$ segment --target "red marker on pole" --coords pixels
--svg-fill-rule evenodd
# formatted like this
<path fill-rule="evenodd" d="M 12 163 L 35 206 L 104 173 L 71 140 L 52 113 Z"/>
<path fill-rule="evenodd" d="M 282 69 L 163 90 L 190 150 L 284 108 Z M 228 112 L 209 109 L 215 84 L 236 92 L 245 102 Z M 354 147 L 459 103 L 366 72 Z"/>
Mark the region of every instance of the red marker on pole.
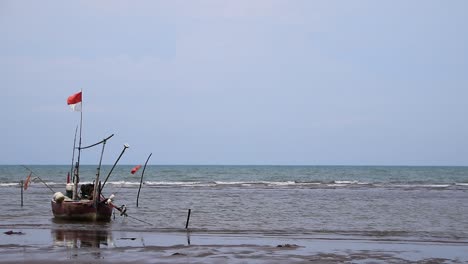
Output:
<path fill-rule="evenodd" d="M 141 167 L 141 165 L 139 165 L 135 166 L 131 171 L 131 174 L 135 174 Z"/>

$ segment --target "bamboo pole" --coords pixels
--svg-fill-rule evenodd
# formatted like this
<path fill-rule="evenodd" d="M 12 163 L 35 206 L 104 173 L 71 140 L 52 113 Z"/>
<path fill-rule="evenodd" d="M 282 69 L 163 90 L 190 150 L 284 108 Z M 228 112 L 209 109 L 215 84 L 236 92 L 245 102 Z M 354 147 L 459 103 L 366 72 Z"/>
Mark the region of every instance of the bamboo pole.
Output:
<path fill-rule="evenodd" d="M 72 178 L 72 181 L 70 182 L 74 182 L 74 177 L 75 177 L 73 173 L 74 167 L 74 162 L 76 146 L 76 140 L 78 128 L 78 126 L 76 126 L 74 140 L 73 147 L 72 160 L 71 165 L 70 174 Z"/>
<path fill-rule="evenodd" d="M 151 152 L 147 159 L 144 165 L 144 166 L 141 177 L 139 188 L 137 196 L 136 205 L 137 208 L 139 204 L 139 202 L 138 204 L 140 192 L 143 180 L 143 176 L 148 162 L 150 158 L 152 155 L 152 154 Z"/>
<path fill-rule="evenodd" d="M 100 189 L 99 192 L 102 192 L 102 190 L 104 187 L 107 181 L 115 167 L 122 156 L 127 148 L 129 148 L 129 145 L 128 144 L 124 144 L 124 149 L 123 147 L 122 151 L 117 159 L 114 164 L 107 176 Z"/>
<path fill-rule="evenodd" d="M 21 207 L 23 207 L 23 194 L 24 182 L 22 179 L 20 182 L 21 196 Z"/>
<path fill-rule="evenodd" d="M 25 169 L 32 173 L 33 176 L 34 174 L 35 178 L 33 180 L 37 178 L 38 179 L 50 190 L 51 190 L 52 193 L 55 193 L 55 190 L 54 190 L 44 181 L 34 172 L 31 169 L 24 165 L 22 165 Z"/>
<path fill-rule="evenodd" d="M 95 208 L 97 208 L 100 198 L 101 182 L 99 181 L 100 175 L 101 166 L 102 162 L 103 155 L 106 143 L 106 140 L 103 141 L 103 142 L 101 154 L 98 168 L 97 169 L 96 177 L 93 192 L 93 196 L 94 204 Z"/>
<path fill-rule="evenodd" d="M 189 221 L 190 221 L 191 209 L 188 209 L 188 213 L 187 218 L 185 229 L 188 229 Z"/>

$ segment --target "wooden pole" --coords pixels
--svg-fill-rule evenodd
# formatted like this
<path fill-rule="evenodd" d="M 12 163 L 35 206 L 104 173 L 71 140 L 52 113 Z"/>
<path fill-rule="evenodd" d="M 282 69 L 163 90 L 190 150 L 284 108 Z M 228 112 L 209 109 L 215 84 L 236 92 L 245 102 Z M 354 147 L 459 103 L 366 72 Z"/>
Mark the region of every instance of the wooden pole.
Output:
<path fill-rule="evenodd" d="M 74 177 L 75 177 L 73 173 L 74 166 L 74 162 L 76 146 L 76 138 L 77 136 L 78 126 L 76 126 L 74 140 L 73 147 L 72 160 L 71 165 L 70 174 L 72 177 L 72 181 L 70 182 L 74 182 Z"/>
<path fill-rule="evenodd" d="M 23 180 L 20 181 L 21 195 L 21 207 L 23 207 L 23 192 L 24 184 Z"/>
<path fill-rule="evenodd" d="M 79 140 L 78 153 L 77 162 L 75 168 L 76 168 L 75 171 L 73 178 L 74 182 L 73 180 L 74 185 L 73 188 L 74 188 L 73 193 L 73 200 L 77 200 L 78 198 L 78 192 L 79 174 L 79 170 L 81 153 L 82 147 L 81 149 L 82 141 L 82 134 L 83 108 L 83 100 L 81 100 L 81 106 L 82 108 L 80 110 L 80 123 Z M 80 93 L 82 93 L 82 90 L 80 90 Z"/>
<path fill-rule="evenodd" d="M 33 180 L 37 178 L 38 179 L 47 187 L 53 192 L 51 193 L 55 193 L 55 191 L 44 181 L 34 172 L 26 166 L 24 165 L 22 165 L 25 169 L 32 173 L 33 176 L 34 174 L 35 178 Z"/>
<path fill-rule="evenodd" d="M 145 171 L 145 169 L 149 160 L 152 155 L 152 154 L 151 152 L 147 159 L 144 166 L 141 177 L 139 188 L 137 196 L 136 205 L 137 208 L 138 206 L 138 204 L 140 192 L 143 180 L 143 176 Z"/>
<path fill-rule="evenodd" d="M 102 190 L 104 187 L 106 183 L 112 172 L 116 166 L 118 162 L 124 153 L 127 148 L 129 148 L 129 145 L 128 144 L 124 144 L 124 147 L 121 152 L 119 156 L 115 162 L 108 175 L 107 176 L 100 189 L 99 192 L 102 192 Z"/>
<path fill-rule="evenodd" d="M 185 229 L 188 229 L 189 222 L 191 213 L 191 209 L 188 209 L 188 214 L 186 224 Z"/>
<path fill-rule="evenodd" d="M 100 200 L 100 197 L 101 183 L 99 180 L 100 175 L 100 171 L 102 162 L 103 155 L 106 143 L 106 140 L 103 141 L 103 142 L 101 154 L 98 168 L 97 169 L 96 177 L 95 182 L 93 193 L 94 206 L 96 209 Z"/>

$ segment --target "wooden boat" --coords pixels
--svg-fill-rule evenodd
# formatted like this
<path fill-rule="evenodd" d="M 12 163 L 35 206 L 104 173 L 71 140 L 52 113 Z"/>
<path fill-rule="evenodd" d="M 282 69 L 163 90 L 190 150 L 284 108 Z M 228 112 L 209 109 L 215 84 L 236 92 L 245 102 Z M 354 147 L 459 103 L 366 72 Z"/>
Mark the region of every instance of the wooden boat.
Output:
<path fill-rule="evenodd" d="M 113 194 L 107 199 L 102 193 L 104 186 L 116 165 L 125 151 L 129 147 L 126 143 L 123 149 L 110 171 L 103 184 L 101 184 L 100 177 L 100 173 L 102 158 L 107 140 L 111 138 L 113 134 L 99 142 L 86 147 L 81 147 L 81 136 L 82 114 L 80 120 L 80 133 L 79 146 L 76 148 L 76 139 L 78 128 L 75 131 L 75 141 L 73 149 L 72 165 L 74 161 L 75 150 L 78 149 L 78 157 L 74 168 L 71 173 L 73 176 L 72 183 L 68 174 L 67 180 L 66 194 L 59 192 L 55 193 L 51 201 L 51 205 L 53 214 L 56 219 L 67 220 L 98 221 L 110 221 L 112 213 L 114 208 L 125 214 L 124 209 L 116 207 L 112 203 Z M 78 188 L 80 181 L 80 161 L 81 151 L 102 144 L 102 148 L 100 160 L 95 179 L 93 184 L 82 184 L 79 193 Z M 73 95 L 68 98 L 68 103 L 78 101 L 81 105 L 81 92 Z M 70 101 L 70 98 L 75 99 Z M 81 106 L 79 110 L 81 113 Z"/>
<path fill-rule="evenodd" d="M 98 206 L 95 206 L 93 200 L 87 200 L 83 199 L 77 200 L 69 200 L 57 201 L 53 199 L 51 202 L 52 206 L 52 210 L 55 218 L 66 220 L 98 221 L 110 221 L 113 210 L 112 204 L 108 203 L 103 199 L 98 203 Z"/>
<path fill-rule="evenodd" d="M 81 195 L 79 195 L 77 199 L 73 199 L 72 185 L 68 183 L 67 186 L 67 195 L 63 195 L 62 193 L 55 193 L 51 201 L 52 211 L 56 219 L 67 220 L 94 221 L 110 221 L 114 206 L 112 203 L 112 198 L 108 199 L 101 195 L 98 195 L 96 199 L 93 198 L 94 188 L 94 184 L 87 184 L 81 185 Z"/>

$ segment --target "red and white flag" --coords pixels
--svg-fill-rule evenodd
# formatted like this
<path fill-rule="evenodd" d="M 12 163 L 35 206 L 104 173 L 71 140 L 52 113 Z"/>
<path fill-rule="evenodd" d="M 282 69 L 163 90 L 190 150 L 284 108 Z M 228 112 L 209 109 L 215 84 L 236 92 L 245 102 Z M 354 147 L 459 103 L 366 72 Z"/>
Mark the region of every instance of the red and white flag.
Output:
<path fill-rule="evenodd" d="M 73 111 L 76 111 L 81 112 L 82 104 L 82 93 L 81 91 L 68 97 L 67 102 L 67 104 L 71 107 Z"/>
<path fill-rule="evenodd" d="M 31 181 L 32 171 L 26 179 L 24 183 L 24 190 L 28 190 L 27 189 Z"/>

